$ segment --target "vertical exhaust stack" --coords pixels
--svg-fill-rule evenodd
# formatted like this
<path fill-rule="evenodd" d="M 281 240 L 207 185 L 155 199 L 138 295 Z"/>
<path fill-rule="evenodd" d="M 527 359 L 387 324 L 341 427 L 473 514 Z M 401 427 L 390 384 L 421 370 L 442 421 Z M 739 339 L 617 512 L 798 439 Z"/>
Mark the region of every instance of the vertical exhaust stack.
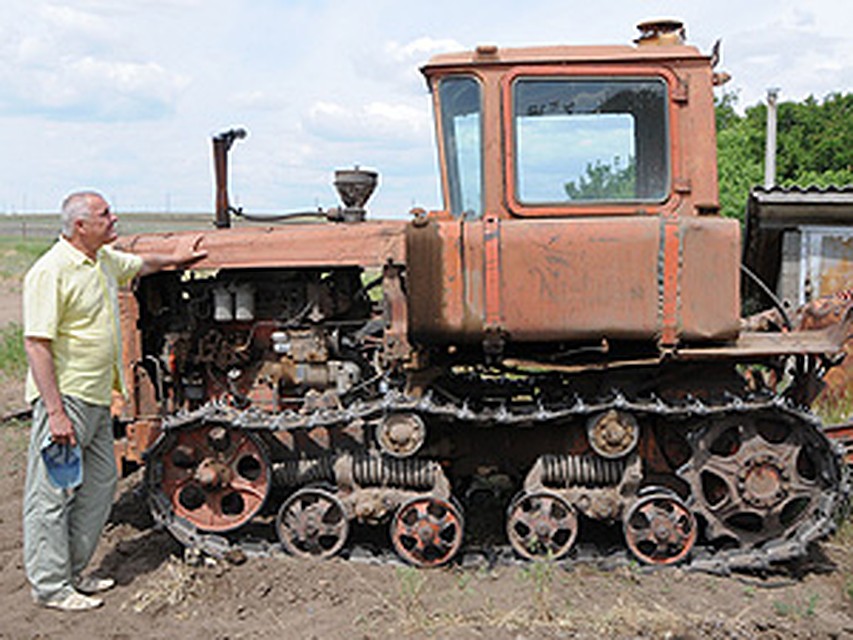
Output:
<path fill-rule="evenodd" d="M 236 128 L 218 134 L 212 138 L 216 189 L 215 228 L 229 228 L 231 208 L 228 195 L 228 166 L 227 159 L 228 153 L 235 140 L 244 139 L 247 135 L 246 129 Z"/>
<path fill-rule="evenodd" d="M 764 182 L 765 189 L 771 189 L 775 186 L 776 178 L 777 125 L 777 101 L 779 92 L 779 88 L 772 88 L 767 90 L 767 117 Z"/>

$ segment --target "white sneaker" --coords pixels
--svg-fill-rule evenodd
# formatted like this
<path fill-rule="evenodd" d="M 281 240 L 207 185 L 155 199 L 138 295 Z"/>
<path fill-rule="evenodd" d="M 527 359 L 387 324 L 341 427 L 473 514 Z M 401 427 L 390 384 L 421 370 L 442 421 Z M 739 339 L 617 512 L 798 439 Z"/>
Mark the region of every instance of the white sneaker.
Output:
<path fill-rule="evenodd" d="M 103 600 L 91 597 L 78 592 L 70 588 L 62 590 L 53 596 L 44 600 L 40 600 L 39 603 L 43 607 L 56 609 L 64 611 L 81 611 L 93 609 L 103 605 Z"/>
<path fill-rule="evenodd" d="M 73 579 L 73 584 L 75 589 L 82 594 L 91 595 L 109 590 L 115 586 L 115 581 L 111 578 L 100 578 L 92 576 L 78 576 Z"/>

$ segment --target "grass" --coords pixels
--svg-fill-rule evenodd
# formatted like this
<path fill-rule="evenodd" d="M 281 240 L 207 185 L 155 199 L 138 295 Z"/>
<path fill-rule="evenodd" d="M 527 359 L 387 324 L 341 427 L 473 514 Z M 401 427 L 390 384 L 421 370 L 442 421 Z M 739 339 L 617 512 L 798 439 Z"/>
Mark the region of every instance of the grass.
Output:
<path fill-rule="evenodd" d="M 853 418 L 853 396 L 845 389 L 841 389 L 830 393 L 826 393 L 815 403 L 814 410 L 820 416 L 824 423 L 829 425 L 842 423 Z"/>
<path fill-rule="evenodd" d="M 422 598 L 426 581 L 426 577 L 423 572 L 413 567 L 407 566 L 397 568 L 396 573 L 400 601 L 399 606 L 403 619 L 411 626 L 419 628 L 424 626 L 424 622 L 427 617 L 424 604 Z"/>
<path fill-rule="evenodd" d="M 550 555 L 546 558 L 534 560 L 520 570 L 522 578 L 532 586 L 532 604 L 534 611 L 535 619 L 542 622 L 549 622 L 555 619 L 555 614 L 552 609 L 551 594 L 554 575 L 555 565 Z"/>
<path fill-rule="evenodd" d="M 37 258 L 49 248 L 55 240 L 51 238 L 38 238 L 26 239 L 7 236 L 0 236 L 0 278 L 13 279 L 21 278 Z"/>
<path fill-rule="evenodd" d="M 0 279 L 20 281 L 29 268 L 54 242 L 54 238 L 25 238 L 10 236 L 0 236 Z M 22 326 L 15 321 L 0 327 L 0 379 L 19 378 L 27 372 L 27 362 L 23 347 Z"/>
<path fill-rule="evenodd" d="M 21 325 L 14 322 L 0 328 L 0 373 L 3 377 L 12 378 L 23 376 L 27 370 L 27 362 L 23 344 L 23 334 Z"/>
<path fill-rule="evenodd" d="M 781 617 L 802 619 L 815 617 L 816 613 L 816 609 L 819 598 L 819 594 L 811 594 L 805 600 L 793 603 L 794 604 L 779 600 L 773 601 L 773 608 L 775 613 Z"/>
<path fill-rule="evenodd" d="M 147 611 L 156 614 L 185 602 L 195 591 L 197 579 L 196 572 L 190 567 L 176 559 L 170 558 L 165 569 L 165 576 L 161 576 L 154 580 L 149 580 L 147 585 L 135 593 L 128 602 L 123 603 L 122 608 L 130 607 L 135 613 L 141 613 Z"/>

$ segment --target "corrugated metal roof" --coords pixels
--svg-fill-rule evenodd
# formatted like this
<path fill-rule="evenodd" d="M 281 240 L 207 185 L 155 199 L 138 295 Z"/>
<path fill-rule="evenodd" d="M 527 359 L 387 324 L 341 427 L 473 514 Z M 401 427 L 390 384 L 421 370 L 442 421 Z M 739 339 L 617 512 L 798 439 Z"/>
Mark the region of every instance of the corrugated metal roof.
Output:
<path fill-rule="evenodd" d="M 822 187 L 816 185 L 802 186 L 797 185 L 785 187 L 777 186 L 768 189 L 762 186 L 754 187 L 750 194 L 750 200 L 756 200 L 762 203 L 771 200 L 776 200 L 782 202 L 787 200 L 816 202 L 829 200 L 833 201 L 840 200 L 844 202 L 853 202 L 853 184 L 846 185 L 833 185 Z"/>

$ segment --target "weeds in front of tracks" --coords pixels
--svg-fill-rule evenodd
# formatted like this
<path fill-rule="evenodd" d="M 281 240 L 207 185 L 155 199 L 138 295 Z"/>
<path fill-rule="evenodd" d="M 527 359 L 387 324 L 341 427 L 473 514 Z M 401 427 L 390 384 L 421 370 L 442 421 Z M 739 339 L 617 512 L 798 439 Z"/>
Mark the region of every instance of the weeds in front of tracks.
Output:
<path fill-rule="evenodd" d="M 396 570 L 396 600 L 389 598 L 398 631 L 403 633 L 439 637 L 467 630 L 483 635 L 486 631 L 531 632 L 536 636 L 548 637 L 554 633 L 578 633 L 606 637 L 632 629 L 657 635 L 678 634 L 688 628 L 684 617 L 656 603 L 650 610 L 646 604 L 628 597 L 610 601 L 606 599 L 588 606 L 576 606 L 576 602 L 588 601 L 588 591 L 602 586 L 609 593 L 607 582 L 612 580 L 613 574 L 600 574 L 592 566 L 567 570 L 550 558 L 542 558 L 512 569 L 478 569 L 446 568 L 438 570 L 426 570 L 404 567 Z M 505 571 L 515 572 L 516 580 L 506 581 Z M 366 630 L 369 626 L 366 616 L 361 620 Z"/>
<path fill-rule="evenodd" d="M 773 603 L 773 609 L 776 614 L 781 617 L 797 619 L 810 618 L 815 617 L 817 604 L 820 598 L 818 594 L 812 592 L 808 597 L 801 601 L 796 601 L 792 603 L 776 599 Z"/>
<path fill-rule="evenodd" d="M 549 553 L 549 557 L 538 558 L 527 565 L 521 570 L 522 579 L 529 583 L 532 589 L 531 599 L 535 619 L 544 622 L 552 621 L 556 615 L 552 608 L 551 597 L 552 585 L 554 577 L 555 564 Z"/>
<path fill-rule="evenodd" d="M 175 558 L 170 558 L 166 566 L 165 575 L 155 581 L 151 581 L 145 588 L 138 591 L 133 596 L 126 604 L 136 613 L 146 612 L 156 614 L 185 602 L 194 591 L 196 580 L 196 572 L 191 566 Z"/>

